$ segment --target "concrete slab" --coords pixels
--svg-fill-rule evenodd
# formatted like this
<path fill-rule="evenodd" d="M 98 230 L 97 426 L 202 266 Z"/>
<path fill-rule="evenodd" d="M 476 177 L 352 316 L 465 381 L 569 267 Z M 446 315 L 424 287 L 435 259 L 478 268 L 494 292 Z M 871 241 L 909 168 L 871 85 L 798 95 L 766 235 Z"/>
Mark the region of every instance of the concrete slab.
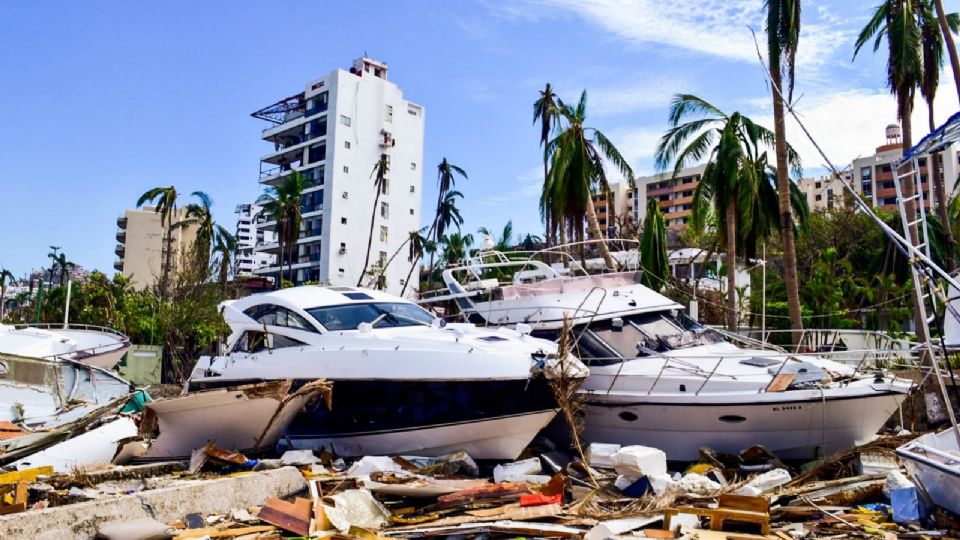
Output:
<path fill-rule="evenodd" d="M 115 521 L 126 521 L 147 517 L 166 523 L 182 519 L 189 513 L 227 513 L 233 509 L 262 505 L 270 497 L 284 498 L 305 490 L 307 485 L 300 472 L 295 467 L 284 467 L 278 469 L 212 480 L 186 482 L 180 485 L 127 495 L 103 498 L 87 502 L 0 517 L 0 538 L 29 538 L 33 540 L 87 540 L 95 536 L 98 526 Z"/>

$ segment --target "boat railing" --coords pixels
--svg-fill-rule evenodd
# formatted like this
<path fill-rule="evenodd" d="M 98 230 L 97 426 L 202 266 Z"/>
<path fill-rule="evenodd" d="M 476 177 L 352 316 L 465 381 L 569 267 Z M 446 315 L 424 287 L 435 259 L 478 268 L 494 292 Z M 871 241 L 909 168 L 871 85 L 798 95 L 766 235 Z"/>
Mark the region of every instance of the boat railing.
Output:
<path fill-rule="evenodd" d="M 86 348 L 74 350 L 66 353 L 60 353 L 39 357 L 48 360 L 74 359 L 80 357 L 87 357 L 120 350 L 130 345 L 129 337 L 121 332 L 109 327 L 94 325 L 73 323 L 65 325 L 61 323 L 23 323 L 12 325 L 18 329 L 38 329 L 55 331 L 60 330 L 78 330 L 102 333 L 111 335 L 119 339 L 112 343 L 101 344 Z"/>
<path fill-rule="evenodd" d="M 780 346 L 796 353 L 834 353 L 837 358 L 847 357 L 845 363 L 859 362 L 861 353 L 869 350 L 874 358 L 915 367 L 919 364 L 919 355 L 916 348 L 917 344 L 905 338 L 898 338 L 878 330 L 846 329 L 804 329 L 795 331 L 790 329 L 770 329 L 763 331 L 755 329 L 744 329 L 735 334 L 754 340 L 759 336 L 759 341 L 765 343 L 776 342 L 790 344 Z M 793 338 L 798 334 L 798 339 L 794 342 Z"/>

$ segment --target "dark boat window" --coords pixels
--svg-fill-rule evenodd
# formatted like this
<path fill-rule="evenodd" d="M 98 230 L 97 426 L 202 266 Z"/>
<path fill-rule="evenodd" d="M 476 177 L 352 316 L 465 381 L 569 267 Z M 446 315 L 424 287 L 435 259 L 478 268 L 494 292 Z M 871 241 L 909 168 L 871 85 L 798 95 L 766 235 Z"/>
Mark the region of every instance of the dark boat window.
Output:
<path fill-rule="evenodd" d="M 430 325 L 434 318 L 429 312 L 413 304 L 384 302 L 380 303 L 365 303 L 313 308 L 306 311 L 326 329 L 330 331 L 356 330 L 361 323 L 371 323 L 377 328 L 384 328 L 423 325 Z"/>
<path fill-rule="evenodd" d="M 278 326 L 292 328 L 312 332 L 317 332 L 316 328 L 303 317 L 295 312 L 283 307 L 271 304 L 261 304 L 244 310 L 244 314 L 249 316 L 256 321 L 269 326 Z"/>
<path fill-rule="evenodd" d="M 233 349 L 233 352 L 241 352 L 256 353 L 270 349 L 267 345 L 266 333 L 258 331 L 245 331 L 238 340 Z M 303 346 L 307 344 L 289 337 L 276 334 L 272 334 L 273 338 L 273 349 Z"/>

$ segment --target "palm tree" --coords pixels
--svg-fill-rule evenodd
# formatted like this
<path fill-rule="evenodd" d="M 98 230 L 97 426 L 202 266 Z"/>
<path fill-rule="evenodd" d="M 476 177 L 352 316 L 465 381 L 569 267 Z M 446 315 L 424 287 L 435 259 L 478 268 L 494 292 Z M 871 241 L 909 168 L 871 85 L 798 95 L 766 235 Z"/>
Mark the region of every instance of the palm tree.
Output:
<path fill-rule="evenodd" d="M 783 81 L 787 82 L 787 95 L 792 99 L 796 53 L 799 41 L 801 14 L 800 0 L 765 0 L 767 11 L 767 21 L 766 26 L 773 104 L 778 200 L 783 247 L 784 270 L 791 327 L 794 331 L 792 337 L 795 343 L 799 340 L 802 323 L 796 253 L 791 202 L 791 182 L 789 177 L 783 90 Z"/>
<path fill-rule="evenodd" d="M 960 62 L 952 33 L 957 31 L 956 27 L 949 24 L 945 11 L 943 7 L 942 0 L 933 0 L 933 2 L 939 26 L 941 32 L 949 54 L 953 74 L 955 82 L 955 87 L 958 93 L 958 97 L 960 97 Z"/>
<path fill-rule="evenodd" d="M 2 323 L 5 314 L 6 294 L 8 282 L 11 284 L 15 284 L 15 276 L 10 271 L 5 268 L 0 268 L 0 323 Z"/>
<path fill-rule="evenodd" d="M 478 231 L 479 233 L 488 237 L 492 240 L 494 245 L 493 249 L 501 252 L 510 251 L 512 246 L 513 229 L 512 220 L 508 220 L 502 229 L 502 233 L 498 236 L 488 228 L 482 226 Z"/>
<path fill-rule="evenodd" d="M 200 191 L 195 191 L 191 195 L 199 199 L 199 203 L 192 203 L 186 206 L 186 215 L 191 222 L 197 224 L 197 229 L 196 236 L 198 264 L 205 268 L 209 267 L 210 261 L 211 247 L 217 232 L 216 225 L 213 219 L 212 210 L 212 198 L 204 192 Z"/>
<path fill-rule="evenodd" d="M 60 252 L 54 259 L 54 264 L 59 271 L 60 283 L 61 286 L 66 287 L 69 271 L 75 267 L 75 263 L 68 261 L 64 253 Z"/>
<path fill-rule="evenodd" d="M 373 169 L 371 175 L 374 179 L 375 197 L 371 214 L 370 223 L 370 231 L 368 237 L 368 243 L 363 267 L 360 273 L 357 284 L 358 288 L 362 284 L 368 267 L 370 254 L 372 247 L 372 240 L 374 233 L 376 217 L 379 209 L 379 199 L 386 185 L 386 176 L 389 171 L 389 157 L 383 152 Z"/>
<path fill-rule="evenodd" d="M 560 101 L 561 113 L 567 125 L 546 147 L 551 160 L 551 167 L 549 175 L 549 206 L 561 204 L 561 212 L 553 211 L 554 216 L 560 214 L 573 217 L 580 231 L 585 216 L 590 230 L 595 239 L 603 239 L 603 234 L 600 229 L 592 199 L 593 193 L 600 193 L 609 198 L 610 189 L 604 166 L 604 158 L 610 161 L 624 177 L 632 182 L 633 174 L 632 169 L 609 139 L 599 130 L 585 126 L 586 114 L 586 91 L 583 91 L 576 106 L 570 106 Z M 608 268 L 616 268 L 606 243 L 600 242 L 600 252 Z"/>
<path fill-rule="evenodd" d="M 218 278 L 221 294 L 225 294 L 231 262 L 238 248 L 237 238 L 218 223 L 215 228 L 213 252 L 219 256 L 219 274 Z"/>
<path fill-rule="evenodd" d="M 177 208 L 176 204 L 178 195 L 173 185 L 166 187 L 156 187 L 147 191 L 141 195 L 137 202 L 138 209 L 150 200 L 153 204 L 155 212 L 161 216 L 161 225 L 165 231 L 165 247 L 166 251 L 164 264 L 162 269 L 160 286 L 162 295 L 167 295 L 169 291 L 169 277 L 172 266 L 172 239 L 173 225 L 172 221 L 176 215 Z"/>
<path fill-rule="evenodd" d="M 547 150 L 549 142 L 559 122 L 561 115 L 557 97 L 552 88 L 550 83 L 547 83 L 544 89 L 539 92 L 539 97 L 533 105 L 534 110 L 533 123 L 540 121 L 541 132 L 540 137 L 540 146 L 543 147 L 544 193 L 550 193 L 548 171 L 549 155 Z M 552 243 L 552 239 L 558 224 L 550 209 L 545 203 L 547 199 L 542 196 L 540 203 L 541 217 L 545 220 L 546 242 L 548 248 Z M 559 226 L 559 231 L 563 236 L 563 227 Z"/>
<path fill-rule="evenodd" d="M 442 257 L 447 265 L 455 265 L 460 263 L 469 256 L 469 252 L 474 240 L 471 234 L 462 235 L 459 231 L 442 237 L 440 242 L 443 246 L 443 252 Z"/>
<path fill-rule="evenodd" d="M 456 205 L 456 197 L 463 197 L 462 193 L 453 189 L 458 175 L 467 180 L 467 174 L 463 169 L 448 162 L 444 157 L 442 161 L 438 166 L 438 198 L 434 219 L 426 237 L 436 243 L 446 232 L 450 226 L 456 226 L 458 231 L 463 219 Z M 432 285 L 433 267 L 435 252 L 431 252 L 428 279 L 428 288 Z"/>
<path fill-rule="evenodd" d="M 923 77 L 920 84 L 920 92 L 927 105 L 929 130 L 933 132 L 937 128 L 934 117 L 934 100 L 940 81 L 939 77 L 943 62 L 945 39 L 952 39 L 952 32 L 956 32 L 960 23 L 960 15 L 953 13 L 945 16 L 946 24 L 945 34 L 941 34 L 938 18 L 933 5 L 929 0 L 921 6 L 919 23 L 921 27 L 921 50 L 923 69 Z M 928 179 L 932 183 L 938 204 L 937 209 L 941 223 L 947 223 L 949 218 L 944 178 L 940 173 L 941 154 L 934 153 L 930 157 L 931 164 L 928 168 Z M 946 241 L 946 260 L 948 267 L 952 269 L 955 263 L 953 235 L 949 227 L 945 227 Z"/>
<path fill-rule="evenodd" d="M 669 277 L 669 264 L 667 251 L 665 222 L 658 199 L 649 199 L 647 206 L 640 246 L 640 259 L 642 270 L 641 280 L 644 285 L 657 291 L 666 283 Z"/>
<path fill-rule="evenodd" d="M 427 237 L 422 234 L 425 231 L 411 231 L 408 240 L 408 259 L 411 263 L 411 267 L 404 282 L 401 292 L 401 296 L 404 294 L 407 287 L 410 283 L 411 276 L 418 266 L 418 261 L 422 258 L 425 251 L 432 243 Z M 436 250 L 431 248 L 431 253 Z"/>
<path fill-rule="evenodd" d="M 293 273 L 292 267 L 293 261 L 291 254 L 299 235 L 302 220 L 301 205 L 304 191 L 312 186 L 312 181 L 297 171 L 293 171 L 290 175 L 284 176 L 278 185 L 267 188 L 264 195 L 261 199 L 262 203 L 260 214 L 268 216 L 278 224 L 279 264 L 276 287 L 282 289 L 283 273 L 283 268 L 285 261 L 289 262 L 291 278 Z"/>
<path fill-rule="evenodd" d="M 757 207 L 764 208 L 769 207 L 758 202 L 758 191 L 764 179 L 759 176 L 766 167 L 757 165 L 766 161 L 766 157 L 760 153 L 761 146 L 772 147 L 776 143 L 774 134 L 738 112 L 727 115 L 711 104 L 700 98 L 689 94 L 681 94 L 674 97 L 669 116 L 671 127 L 658 143 L 655 154 L 656 167 L 662 172 L 673 165 L 674 177 L 684 166 L 705 160 L 707 164 L 694 194 L 693 209 L 695 216 L 704 214 L 711 202 L 724 212 L 724 220 L 718 220 L 718 236 L 726 245 L 727 282 L 727 324 L 733 331 L 738 327 L 735 273 L 738 242 L 738 225 L 746 230 L 754 230 Z M 788 144 L 787 148 L 788 162 L 796 175 L 800 173 L 799 157 Z"/>

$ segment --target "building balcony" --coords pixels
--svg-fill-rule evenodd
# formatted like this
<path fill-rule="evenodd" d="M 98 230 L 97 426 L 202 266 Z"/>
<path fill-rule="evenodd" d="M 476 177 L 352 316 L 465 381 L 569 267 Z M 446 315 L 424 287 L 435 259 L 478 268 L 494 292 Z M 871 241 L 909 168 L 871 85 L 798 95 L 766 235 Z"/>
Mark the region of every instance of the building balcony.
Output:
<path fill-rule="evenodd" d="M 120 244 L 115 247 L 115 254 L 120 257 L 124 257 L 125 253 L 125 246 L 122 244 Z"/>
<path fill-rule="evenodd" d="M 277 165 L 287 165 L 302 161 L 304 157 L 304 151 L 312 142 L 307 140 L 292 145 L 281 148 L 271 153 L 264 155 L 261 159 L 262 162 Z"/>
<path fill-rule="evenodd" d="M 265 243 L 258 246 L 255 248 L 255 252 L 260 253 L 279 254 L 280 248 L 279 242 L 271 242 L 269 243 Z"/>
<path fill-rule="evenodd" d="M 123 270 L 124 265 L 123 263 L 123 259 L 118 259 L 114 261 L 113 267 L 118 271 L 122 272 Z"/>
<path fill-rule="evenodd" d="M 116 238 L 117 242 L 124 243 L 125 243 L 126 239 L 126 232 L 123 230 L 116 232 Z"/>
<path fill-rule="evenodd" d="M 120 229 L 125 229 L 127 225 L 127 218 L 124 216 L 120 216 L 122 217 L 117 218 L 117 224 Z"/>

